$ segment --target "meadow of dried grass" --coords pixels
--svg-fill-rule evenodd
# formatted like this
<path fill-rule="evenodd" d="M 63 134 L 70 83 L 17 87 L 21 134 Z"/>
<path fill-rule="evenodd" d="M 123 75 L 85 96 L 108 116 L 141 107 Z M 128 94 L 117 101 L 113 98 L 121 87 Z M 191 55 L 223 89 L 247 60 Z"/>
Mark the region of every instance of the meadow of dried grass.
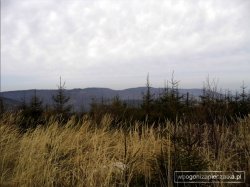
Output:
<path fill-rule="evenodd" d="M 246 171 L 246 183 L 243 185 L 249 184 L 250 164 L 250 116 L 232 125 L 184 124 L 181 123 L 175 124 L 169 122 L 156 126 L 151 126 L 144 122 L 133 122 L 133 124 L 126 125 L 131 127 L 125 129 L 121 127 L 115 129 L 113 120 L 108 114 L 103 118 L 100 124 L 94 123 L 89 117 L 84 116 L 80 121 L 73 117 L 70 121 L 63 125 L 56 120 L 52 118 L 48 120 L 45 126 L 41 126 L 23 133 L 17 127 L 18 115 L 10 114 L 5 114 L 0 121 L 0 186 L 113 186 L 173 186 L 173 170 L 201 170 L 232 171 Z M 216 184 L 219 186 L 225 186 L 222 184 Z"/>

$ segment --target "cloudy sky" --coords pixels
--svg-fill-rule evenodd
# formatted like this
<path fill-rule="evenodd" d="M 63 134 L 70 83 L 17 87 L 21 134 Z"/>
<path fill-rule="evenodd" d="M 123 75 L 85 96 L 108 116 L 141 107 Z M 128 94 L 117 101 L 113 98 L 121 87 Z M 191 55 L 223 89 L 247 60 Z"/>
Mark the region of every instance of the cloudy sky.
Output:
<path fill-rule="evenodd" d="M 175 78 L 180 81 L 181 88 L 200 88 L 208 75 L 212 79 L 219 80 L 219 86 L 225 89 L 238 89 L 244 80 L 246 85 L 250 87 L 250 0 L 244 0 L 133 0 L 30 0 L 1 0 L 1 59 L 2 91 L 37 88 L 37 89 L 56 88 L 60 76 L 66 81 L 66 88 L 105 87 L 120 89 L 131 87 L 144 86 L 147 74 L 150 74 L 151 85 L 155 87 L 162 87 L 165 80 L 170 80 L 171 72 L 175 70 Z"/>

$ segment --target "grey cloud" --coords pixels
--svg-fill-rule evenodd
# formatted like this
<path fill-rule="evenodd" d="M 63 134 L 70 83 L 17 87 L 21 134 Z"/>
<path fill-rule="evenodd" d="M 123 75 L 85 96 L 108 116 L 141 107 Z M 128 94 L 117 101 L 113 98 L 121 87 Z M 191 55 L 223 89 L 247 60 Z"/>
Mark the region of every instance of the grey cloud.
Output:
<path fill-rule="evenodd" d="M 155 1 L 151 0 L 141 1 L 117 1 L 111 0 L 93 1 L 65 0 L 61 1 L 51 0 L 36 1 L 26 0 L 13 0 L 9 1 L 3 0 L 2 13 L 2 50 L 3 76 L 8 77 L 29 75 L 31 79 L 38 77 L 51 88 L 51 80 L 56 81 L 58 75 L 63 75 L 75 85 L 74 81 L 78 83 L 80 79 L 84 80 L 83 85 L 96 86 L 100 77 L 103 85 L 110 87 L 117 87 L 121 81 L 120 87 L 132 85 L 141 85 L 147 73 L 151 72 L 153 81 L 161 83 L 174 68 L 180 79 L 184 79 L 183 84 L 194 87 L 200 86 L 195 76 L 193 72 L 199 72 L 199 82 L 209 72 L 217 76 L 225 77 L 228 86 L 233 79 L 239 80 L 244 79 L 250 85 L 250 80 L 245 71 L 250 69 L 249 55 L 250 49 L 250 31 L 249 14 L 250 4 L 248 0 L 235 1 L 231 0 L 186 1 L 182 0 L 174 1 Z M 230 79 L 229 75 L 234 68 L 235 73 Z M 192 75 L 195 77 L 192 85 Z M 230 87 L 235 88 L 235 84 Z"/>

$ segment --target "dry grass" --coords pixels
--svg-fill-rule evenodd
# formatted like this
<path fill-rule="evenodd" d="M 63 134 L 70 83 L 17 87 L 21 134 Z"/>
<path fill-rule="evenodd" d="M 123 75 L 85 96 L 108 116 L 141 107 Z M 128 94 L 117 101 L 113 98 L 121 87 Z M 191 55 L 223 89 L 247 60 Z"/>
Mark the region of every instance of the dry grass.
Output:
<path fill-rule="evenodd" d="M 110 128 L 113 119 L 107 115 L 97 127 L 90 119 L 86 117 L 79 123 L 73 118 L 63 126 L 52 119 L 48 121 L 46 127 L 40 127 L 21 134 L 16 127 L 16 122 L 19 116 L 11 115 L 5 115 L 0 121 L 0 185 L 5 186 L 100 186 L 172 186 L 172 174 L 173 170 L 182 168 L 197 167 L 198 170 L 217 170 L 230 171 L 245 170 L 249 178 L 250 168 L 249 153 L 250 147 L 250 117 L 240 121 L 233 126 L 215 126 L 212 128 L 207 125 L 187 125 L 181 124 L 175 125 L 168 122 L 162 125 L 162 128 L 156 128 L 150 127 L 146 124 L 136 123 L 129 130 L 125 131 L 121 128 L 115 129 Z M 188 159 L 194 159 L 193 163 Z"/>

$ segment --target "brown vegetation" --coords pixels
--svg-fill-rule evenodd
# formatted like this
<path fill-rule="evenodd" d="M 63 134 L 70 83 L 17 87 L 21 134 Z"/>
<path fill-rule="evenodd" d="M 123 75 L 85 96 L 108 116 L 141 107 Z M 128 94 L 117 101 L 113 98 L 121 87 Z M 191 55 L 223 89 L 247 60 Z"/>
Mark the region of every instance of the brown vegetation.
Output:
<path fill-rule="evenodd" d="M 191 124 L 179 122 L 175 123 L 167 122 L 159 124 L 155 127 L 144 122 L 130 122 L 132 123 L 123 125 L 130 128 L 124 129 L 120 123 L 118 128 L 113 128 L 114 122 L 110 115 L 105 115 L 99 124 L 84 115 L 80 120 L 73 117 L 64 124 L 55 118 L 51 118 L 42 126 L 38 126 L 25 132 L 20 132 L 16 124 L 20 119 L 20 115 L 14 114 L 4 114 L 0 120 L 0 182 L 1 186 L 94 186 L 173 186 L 173 171 L 177 170 L 236 171 L 246 171 L 246 183 L 250 184 L 250 116 L 246 117 L 231 125 Z M 217 186 L 224 186 L 222 183 Z"/>

